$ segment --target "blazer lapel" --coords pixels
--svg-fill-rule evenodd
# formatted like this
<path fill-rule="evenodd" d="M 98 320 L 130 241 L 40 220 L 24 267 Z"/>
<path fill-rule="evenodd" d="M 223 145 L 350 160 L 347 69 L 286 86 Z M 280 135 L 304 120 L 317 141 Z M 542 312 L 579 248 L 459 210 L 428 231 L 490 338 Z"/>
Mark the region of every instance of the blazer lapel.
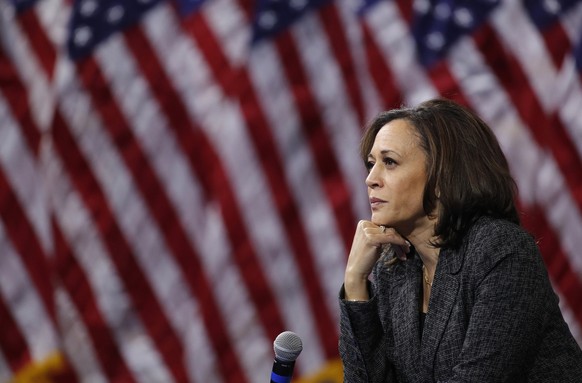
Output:
<path fill-rule="evenodd" d="M 450 314 L 456 300 L 460 284 L 456 276 L 462 264 L 462 255 L 456 252 L 450 252 L 442 250 L 438 261 L 429 302 L 429 308 L 424 328 L 421 347 L 422 353 L 422 363 L 427 371 L 432 371 L 438 347 L 440 343 L 449 319 Z"/>
<path fill-rule="evenodd" d="M 398 354 L 396 358 L 405 364 L 405 368 L 409 374 L 419 372 L 420 350 L 420 329 L 419 318 L 421 278 L 422 278 L 420 260 L 416 257 L 410 259 L 397 266 L 405 268 L 400 273 L 394 273 L 390 291 L 390 301 L 392 306 L 391 317 L 395 345 L 398 350 Z M 419 379 L 412 379 L 409 381 L 416 381 Z"/>

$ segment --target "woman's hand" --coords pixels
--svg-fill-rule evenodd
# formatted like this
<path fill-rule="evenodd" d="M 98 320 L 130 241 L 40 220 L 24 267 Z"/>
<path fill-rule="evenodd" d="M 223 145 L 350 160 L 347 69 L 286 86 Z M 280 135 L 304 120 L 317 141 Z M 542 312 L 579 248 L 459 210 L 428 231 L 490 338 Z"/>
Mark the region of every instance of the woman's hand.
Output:
<path fill-rule="evenodd" d="M 399 234 L 395 229 L 377 225 L 369 221 L 361 220 L 357 226 L 347 264 L 344 279 L 345 299 L 350 300 L 368 300 L 367 282 L 368 277 L 381 254 L 383 245 L 397 245 L 395 248 L 397 256 L 401 259 L 406 259 L 405 253 L 408 253 L 410 249 L 410 243 Z"/>

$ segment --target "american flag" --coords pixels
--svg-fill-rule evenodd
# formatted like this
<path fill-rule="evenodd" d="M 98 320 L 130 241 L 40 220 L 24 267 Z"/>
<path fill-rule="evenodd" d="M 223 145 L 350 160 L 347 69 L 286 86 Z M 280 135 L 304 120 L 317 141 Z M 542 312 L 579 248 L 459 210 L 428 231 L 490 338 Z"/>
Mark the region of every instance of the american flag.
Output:
<path fill-rule="evenodd" d="M 482 116 L 497 134 L 519 188 L 523 225 L 536 237 L 570 329 L 582 345 L 582 3 L 564 0 L 417 0 L 178 0 L 0 0 L 0 382 L 266 382 L 273 362 L 272 342 L 281 331 L 294 330 L 304 341 L 294 374 L 298 382 L 340 382 L 342 373 L 338 357 L 338 293 L 356 221 L 369 217 L 362 165 L 357 152 L 363 125 L 380 111 L 441 96 L 457 100 Z"/>

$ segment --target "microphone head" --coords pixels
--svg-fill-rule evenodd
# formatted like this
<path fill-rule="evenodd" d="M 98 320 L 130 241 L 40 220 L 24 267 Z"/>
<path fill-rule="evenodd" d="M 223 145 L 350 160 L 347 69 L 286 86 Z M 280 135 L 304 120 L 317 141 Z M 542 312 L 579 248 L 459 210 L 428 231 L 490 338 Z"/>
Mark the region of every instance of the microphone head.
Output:
<path fill-rule="evenodd" d="M 273 344 L 276 359 L 287 362 L 294 362 L 302 351 L 302 342 L 299 336 L 293 332 L 289 331 L 285 331 L 278 335 L 275 340 Z"/>

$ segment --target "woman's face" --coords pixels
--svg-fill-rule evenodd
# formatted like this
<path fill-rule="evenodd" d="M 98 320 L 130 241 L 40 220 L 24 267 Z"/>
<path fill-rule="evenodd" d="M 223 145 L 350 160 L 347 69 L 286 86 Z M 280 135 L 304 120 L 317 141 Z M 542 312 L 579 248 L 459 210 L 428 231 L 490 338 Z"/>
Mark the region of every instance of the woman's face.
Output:
<path fill-rule="evenodd" d="M 397 119 L 386 124 L 378 132 L 371 150 L 368 156 L 367 165 L 369 173 L 366 181 L 372 214 L 371 221 L 378 225 L 383 225 L 395 228 L 400 234 L 407 236 L 427 226 L 430 222 L 423 208 L 423 197 L 425 185 L 427 181 L 426 164 L 427 160 L 426 155 L 420 145 L 420 140 L 411 124 L 404 119 Z"/>

